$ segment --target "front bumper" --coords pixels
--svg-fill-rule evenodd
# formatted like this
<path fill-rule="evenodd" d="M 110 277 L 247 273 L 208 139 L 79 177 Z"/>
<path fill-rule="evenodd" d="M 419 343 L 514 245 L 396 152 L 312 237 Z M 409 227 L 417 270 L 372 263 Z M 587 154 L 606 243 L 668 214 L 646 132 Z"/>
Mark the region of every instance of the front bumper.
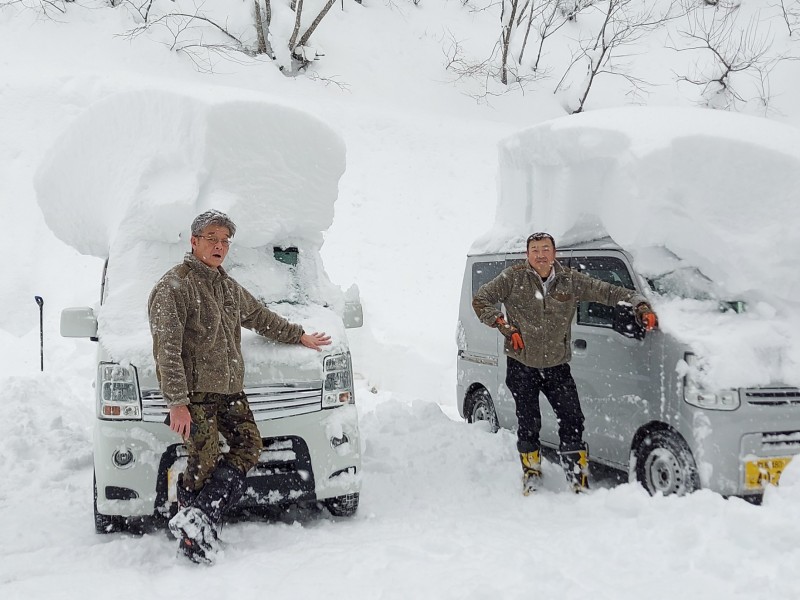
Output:
<path fill-rule="evenodd" d="M 694 439 L 687 438 L 698 467 L 702 485 L 725 496 L 736 496 L 748 498 L 757 498 L 763 495 L 764 487 L 777 482 L 781 470 L 795 455 L 800 454 L 800 416 L 796 407 L 757 407 L 744 405 L 739 410 L 726 413 L 711 411 L 697 411 L 694 415 Z M 757 423 L 758 431 L 744 429 Z"/>
<path fill-rule="evenodd" d="M 241 506 L 274 505 L 323 500 L 360 491 L 361 447 L 355 405 L 346 406 L 285 418 L 257 422 L 265 446 L 258 465 L 249 472 Z M 183 469 L 185 451 L 178 436 L 162 423 L 123 421 L 97 421 L 94 437 L 94 457 L 97 492 L 97 509 L 100 514 L 133 517 L 169 515 L 174 502 L 174 474 Z M 119 456 L 127 457 L 130 453 L 131 461 L 120 466 Z"/>

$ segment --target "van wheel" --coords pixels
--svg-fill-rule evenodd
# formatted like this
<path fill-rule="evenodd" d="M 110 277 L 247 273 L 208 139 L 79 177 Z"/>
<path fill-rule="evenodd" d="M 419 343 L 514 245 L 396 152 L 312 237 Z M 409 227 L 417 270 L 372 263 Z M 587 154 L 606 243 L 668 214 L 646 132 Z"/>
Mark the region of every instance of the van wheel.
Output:
<path fill-rule="evenodd" d="M 97 503 L 98 492 L 97 491 L 96 476 L 93 475 L 94 501 L 94 515 L 95 529 L 96 533 L 101 534 L 116 533 L 124 530 L 126 521 L 124 517 L 116 515 L 105 515 L 98 512 Z"/>
<path fill-rule="evenodd" d="M 360 498 L 360 493 L 353 493 L 331 498 L 324 500 L 324 504 L 327 509 L 333 516 L 340 517 L 349 517 L 354 515 L 357 511 Z"/>
<path fill-rule="evenodd" d="M 675 494 L 679 496 L 696 491 L 700 488 L 699 477 L 696 464 L 689 448 L 683 439 L 667 431 L 660 430 L 648 434 L 639 445 L 636 451 L 636 478 L 651 495 L 661 494 L 665 496 Z"/>
<path fill-rule="evenodd" d="M 485 389 L 481 389 L 472 394 L 472 398 L 471 409 L 468 415 L 468 423 L 488 422 L 491 433 L 498 431 L 499 427 L 495 409 L 490 395 Z"/>

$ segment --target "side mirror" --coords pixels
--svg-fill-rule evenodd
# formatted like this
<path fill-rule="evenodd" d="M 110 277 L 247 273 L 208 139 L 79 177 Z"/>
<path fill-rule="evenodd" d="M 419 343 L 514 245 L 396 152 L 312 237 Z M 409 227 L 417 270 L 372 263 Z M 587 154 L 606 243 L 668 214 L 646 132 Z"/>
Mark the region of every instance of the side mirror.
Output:
<path fill-rule="evenodd" d="M 93 309 L 89 307 L 74 307 L 62 309 L 60 323 L 60 333 L 62 337 L 87 338 L 97 342 L 97 331 L 98 327 L 96 318 Z"/>
<path fill-rule="evenodd" d="M 360 328 L 363 324 L 363 312 L 361 303 L 359 289 L 355 283 L 345 292 L 345 305 L 343 319 L 345 328 Z"/>
<path fill-rule="evenodd" d="M 613 330 L 626 337 L 637 339 L 644 339 L 646 331 L 644 327 L 637 322 L 633 306 L 626 303 L 619 303 L 614 307 Z"/>

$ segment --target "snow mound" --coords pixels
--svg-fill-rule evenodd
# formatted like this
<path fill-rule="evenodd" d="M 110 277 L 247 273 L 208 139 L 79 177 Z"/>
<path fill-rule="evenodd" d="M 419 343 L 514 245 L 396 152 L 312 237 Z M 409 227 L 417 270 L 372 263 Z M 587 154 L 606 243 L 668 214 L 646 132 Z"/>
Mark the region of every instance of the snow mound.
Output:
<path fill-rule="evenodd" d="M 61 136 L 42 161 L 35 177 L 35 189 L 46 223 L 57 237 L 83 254 L 107 258 L 116 244 L 127 248 L 138 241 L 174 243 L 183 238 L 188 249 L 187 233 L 193 216 L 213 207 L 226 213 L 241 226 L 235 242 L 254 248 L 299 234 L 320 233 L 331 225 L 339 180 L 346 166 L 343 139 L 313 116 L 285 106 L 252 100 L 222 100 L 216 103 L 157 89 L 119 94 L 92 106 Z"/>
<path fill-rule="evenodd" d="M 111 358 L 144 367 L 139 376 L 152 375 L 152 346 L 147 317 L 147 300 L 154 283 L 190 250 L 190 225 L 195 216 L 211 207 L 226 212 L 239 227 L 224 269 L 259 299 L 309 331 L 325 331 L 334 336 L 332 350 L 339 349 L 346 338 L 339 314 L 345 305 L 341 290 L 330 282 L 319 257 L 323 233 L 332 223 L 339 180 L 345 169 L 344 140 L 315 117 L 282 105 L 252 100 L 228 99 L 215 102 L 159 90 L 120 94 L 92 106 L 61 135 L 40 165 L 35 178 L 36 194 L 46 222 L 59 239 L 85 254 L 108 259 L 103 304 L 97 312 L 99 338 Z M 250 375 L 259 376 L 258 364 L 284 365 L 303 361 L 318 368 L 319 358 L 301 347 L 286 348 L 254 335 L 242 338 Z M 275 258 L 274 247 L 298 248 L 297 265 L 290 267 Z"/>
<path fill-rule="evenodd" d="M 637 107 L 589 112 L 548 121 L 505 139 L 499 147 L 499 195 L 495 226 L 473 244 L 472 252 L 522 250 L 526 236 L 535 231 L 550 231 L 560 245 L 608 236 L 633 253 L 653 246 L 662 247 L 695 266 L 734 296 L 754 288 L 765 289 L 782 300 L 793 301 L 800 293 L 800 281 L 796 276 L 795 258 L 800 252 L 800 237 L 786 230 L 786 224 L 800 222 L 800 204 L 796 200 L 800 182 L 800 131 L 790 126 L 758 118 L 702 109 Z"/>

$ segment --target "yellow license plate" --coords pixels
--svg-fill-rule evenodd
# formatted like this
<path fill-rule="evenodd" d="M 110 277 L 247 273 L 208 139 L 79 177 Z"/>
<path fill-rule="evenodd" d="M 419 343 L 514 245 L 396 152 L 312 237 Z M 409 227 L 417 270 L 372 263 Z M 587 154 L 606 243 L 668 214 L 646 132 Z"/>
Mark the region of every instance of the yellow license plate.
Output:
<path fill-rule="evenodd" d="M 778 485 L 781 473 L 785 468 L 787 464 L 791 461 L 791 457 L 775 457 L 777 458 L 762 459 L 745 462 L 745 489 L 750 490 L 756 490 L 763 489 L 767 484 Z"/>

